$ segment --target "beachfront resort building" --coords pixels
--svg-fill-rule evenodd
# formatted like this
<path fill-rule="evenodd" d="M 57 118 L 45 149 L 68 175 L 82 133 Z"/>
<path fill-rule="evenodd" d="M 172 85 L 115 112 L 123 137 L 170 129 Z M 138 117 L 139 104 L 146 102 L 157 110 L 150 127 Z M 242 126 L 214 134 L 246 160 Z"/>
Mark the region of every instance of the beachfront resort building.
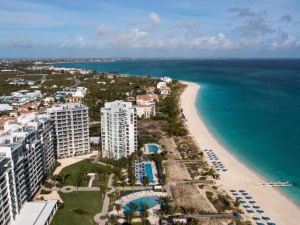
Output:
<path fill-rule="evenodd" d="M 117 101 L 112 102 L 107 102 L 101 110 L 101 134 L 102 152 L 102 156 L 110 158 L 119 159 L 123 157 L 127 157 L 137 150 L 137 111 L 135 106 L 133 106 L 131 102 Z"/>
<path fill-rule="evenodd" d="M 160 101 L 158 95 L 154 94 L 146 94 L 144 95 L 138 95 L 136 96 L 137 110 L 137 116 L 140 118 L 144 117 L 145 118 L 149 118 L 156 115 L 156 102 Z"/>
<path fill-rule="evenodd" d="M 158 89 L 160 94 L 164 96 L 168 95 L 170 91 L 170 87 L 167 86 L 167 82 L 163 81 L 159 82 L 157 84 L 157 89 Z"/>
<path fill-rule="evenodd" d="M 55 162 L 53 141 L 54 129 L 53 125 L 48 115 L 27 114 L 11 120 L 7 120 L 3 126 L 3 130 L 0 133 L 0 217 L 0 224 L 7 225 L 15 221 L 22 211 L 23 205 L 28 201 L 30 201 L 38 190 L 43 180 L 47 175 L 50 169 L 53 168 Z"/>
<path fill-rule="evenodd" d="M 55 105 L 47 109 L 47 112 L 51 119 L 54 123 L 55 131 L 55 136 L 56 154 L 58 158 L 68 157 L 90 153 L 89 132 L 89 123 L 88 108 L 86 105 L 78 103 L 68 103 L 62 104 Z"/>

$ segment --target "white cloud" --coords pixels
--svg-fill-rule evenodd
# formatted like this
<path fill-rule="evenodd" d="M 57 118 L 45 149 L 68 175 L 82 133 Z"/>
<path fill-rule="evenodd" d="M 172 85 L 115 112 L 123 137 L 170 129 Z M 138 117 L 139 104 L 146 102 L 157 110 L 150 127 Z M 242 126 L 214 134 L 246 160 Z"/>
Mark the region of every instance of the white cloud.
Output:
<path fill-rule="evenodd" d="M 148 49 L 198 49 L 213 50 L 220 49 L 225 50 L 234 49 L 235 47 L 231 40 L 222 33 L 212 36 L 200 36 L 202 35 L 194 36 L 183 36 L 178 33 L 174 33 L 172 37 L 167 34 L 159 36 L 155 36 L 155 35 L 138 28 L 136 28 L 129 31 L 118 33 L 112 34 L 113 37 L 110 43 L 112 46 L 117 47 L 129 48 L 131 47 L 135 48 Z"/>
<path fill-rule="evenodd" d="M 142 40 L 146 38 L 147 38 L 148 34 L 147 32 L 143 30 L 138 28 L 135 28 L 129 31 L 117 32 L 116 31 L 113 35 L 112 33 L 112 38 L 111 45 L 115 46 L 128 47 L 141 47 L 141 43 L 145 42 Z"/>
<path fill-rule="evenodd" d="M 263 44 L 263 42 L 261 38 L 255 38 L 253 39 L 242 39 L 240 42 L 240 46 L 243 47 L 253 47 L 258 46 L 262 44 Z"/>
<path fill-rule="evenodd" d="M 203 36 L 193 39 L 190 45 L 195 48 L 210 49 L 231 49 L 234 47 L 232 41 L 226 37 L 223 33 L 220 33 L 214 36 Z"/>
<path fill-rule="evenodd" d="M 106 25 L 104 24 L 100 24 L 97 28 L 95 32 L 95 36 L 97 37 L 101 37 L 108 33 L 108 29 Z"/>
<path fill-rule="evenodd" d="M 77 48 L 81 49 L 89 47 L 92 43 L 88 40 L 87 40 L 81 36 L 77 36 L 73 37 L 69 37 L 67 38 L 56 46 L 59 48 Z"/>
<path fill-rule="evenodd" d="M 161 19 L 159 15 L 155 12 L 151 12 L 149 15 L 149 20 L 150 18 L 151 23 L 156 24 L 160 24 L 161 23 Z"/>
<path fill-rule="evenodd" d="M 277 39 L 278 40 L 273 41 L 271 45 L 271 49 L 275 49 L 292 48 L 300 48 L 300 40 L 298 40 L 295 36 L 287 34 L 288 33 L 281 33 Z"/>

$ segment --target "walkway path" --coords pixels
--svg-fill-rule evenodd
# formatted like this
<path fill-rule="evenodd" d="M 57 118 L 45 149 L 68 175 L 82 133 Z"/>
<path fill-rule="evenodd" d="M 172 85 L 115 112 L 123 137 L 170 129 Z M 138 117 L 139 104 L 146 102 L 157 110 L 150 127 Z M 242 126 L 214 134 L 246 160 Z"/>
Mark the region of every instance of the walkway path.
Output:
<path fill-rule="evenodd" d="M 123 186 L 125 187 L 121 186 L 115 187 L 116 190 L 127 191 L 138 191 L 147 190 L 151 190 L 154 188 L 151 186 Z"/>
<path fill-rule="evenodd" d="M 48 191 L 59 191 L 63 193 L 68 193 L 76 191 L 96 191 L 100 191 L 100 188 L 98 187 L 89 187 L 91 186 L 85 187 L 78 187 L 78 190 L 77 189 L 77 187 L 73 186 L 65 186 L 61 187 L 52 187 L 50 188 L 42 187 L 43 190 Z M 151 190 L 154 188 L 151 186 L 117 186 L 119 187 L 114 187 L 114 190 L 125 191 L 138 191 L 147 190 Z"/>
<path fill-rule="evenodd" d="M 78 187 L 78 190 L 77 189 L 77 187 L 73 186 L 62 186 L 64 187 L 59 188 L 61 187 L 52 187 L 50 188 L 42 187 L 43 190 L 48 191 L 57 191 L 57 192 L 59 191 L 63 193 L 68 193 L 76 191 L 80 191 L 84 192 L 83 191 L 87 192 L 90 191 L 100 191 L 100 188 L 98 187 Z"/>
<path fill-rule="evenodd" d="M 110 188 L 111 189 L 107 192 L 106 192 L 103 204 L 102 211 L 94 216 L 94 221 L 100 225 L 105 225 L 107 221 L 107 218 L 103 219 L 100 218 L 106 216 L 107 216 L 109 206 L 110 202 L 109 194 L 115 191 L 115 189 L 113 185 L 113 180 L 114 174 L 111 174 L 109 178 L 108 184 L 108 188 Z"/>
<path fill-rule="evenodd" d="M 92 187 L 93 182 L 95 178 L 95 175 L 92 175 L 90 178 L 88 185 L 88 187 Z"/>

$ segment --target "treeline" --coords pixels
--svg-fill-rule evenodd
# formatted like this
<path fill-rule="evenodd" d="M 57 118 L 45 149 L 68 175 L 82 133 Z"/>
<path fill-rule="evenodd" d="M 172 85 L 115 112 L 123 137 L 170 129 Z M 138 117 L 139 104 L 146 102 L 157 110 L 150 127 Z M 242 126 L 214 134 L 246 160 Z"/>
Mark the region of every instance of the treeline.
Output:
<path fill-rule="evenodd" d="M 171 136 L 184 136 L 188 134 L 188 132 L 185 126 L 181 117 L 181 112 L 179 104 L 180 100 L 180 95 L 183 89 L 183 88 L 179 83 L 175 83 L 171 88 L 171 93 L 164 99 L 160 102 L 160 111 L 168 116 L 165 117 L 168 122 L 166 127 L 165 128 L 166 132 Z"/>

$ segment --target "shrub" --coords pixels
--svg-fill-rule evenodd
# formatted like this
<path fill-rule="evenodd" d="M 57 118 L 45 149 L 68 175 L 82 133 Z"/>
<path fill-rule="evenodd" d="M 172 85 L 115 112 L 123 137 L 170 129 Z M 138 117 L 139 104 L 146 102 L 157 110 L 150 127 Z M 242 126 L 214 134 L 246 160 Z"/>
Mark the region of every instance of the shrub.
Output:
<path fill-rule="evenodd" d="M 208 199 L 212 199 L 213 195 L 213 193 L 209 191 L 206 191 L 206 196 Z"/>
<path fill-rule="evenodd" d="M 88 213 L 88 212 L 82 209 L 78 208 L 74 209 L 72 211 L 77 214 L 80 215 L 87 215 Z"/>

